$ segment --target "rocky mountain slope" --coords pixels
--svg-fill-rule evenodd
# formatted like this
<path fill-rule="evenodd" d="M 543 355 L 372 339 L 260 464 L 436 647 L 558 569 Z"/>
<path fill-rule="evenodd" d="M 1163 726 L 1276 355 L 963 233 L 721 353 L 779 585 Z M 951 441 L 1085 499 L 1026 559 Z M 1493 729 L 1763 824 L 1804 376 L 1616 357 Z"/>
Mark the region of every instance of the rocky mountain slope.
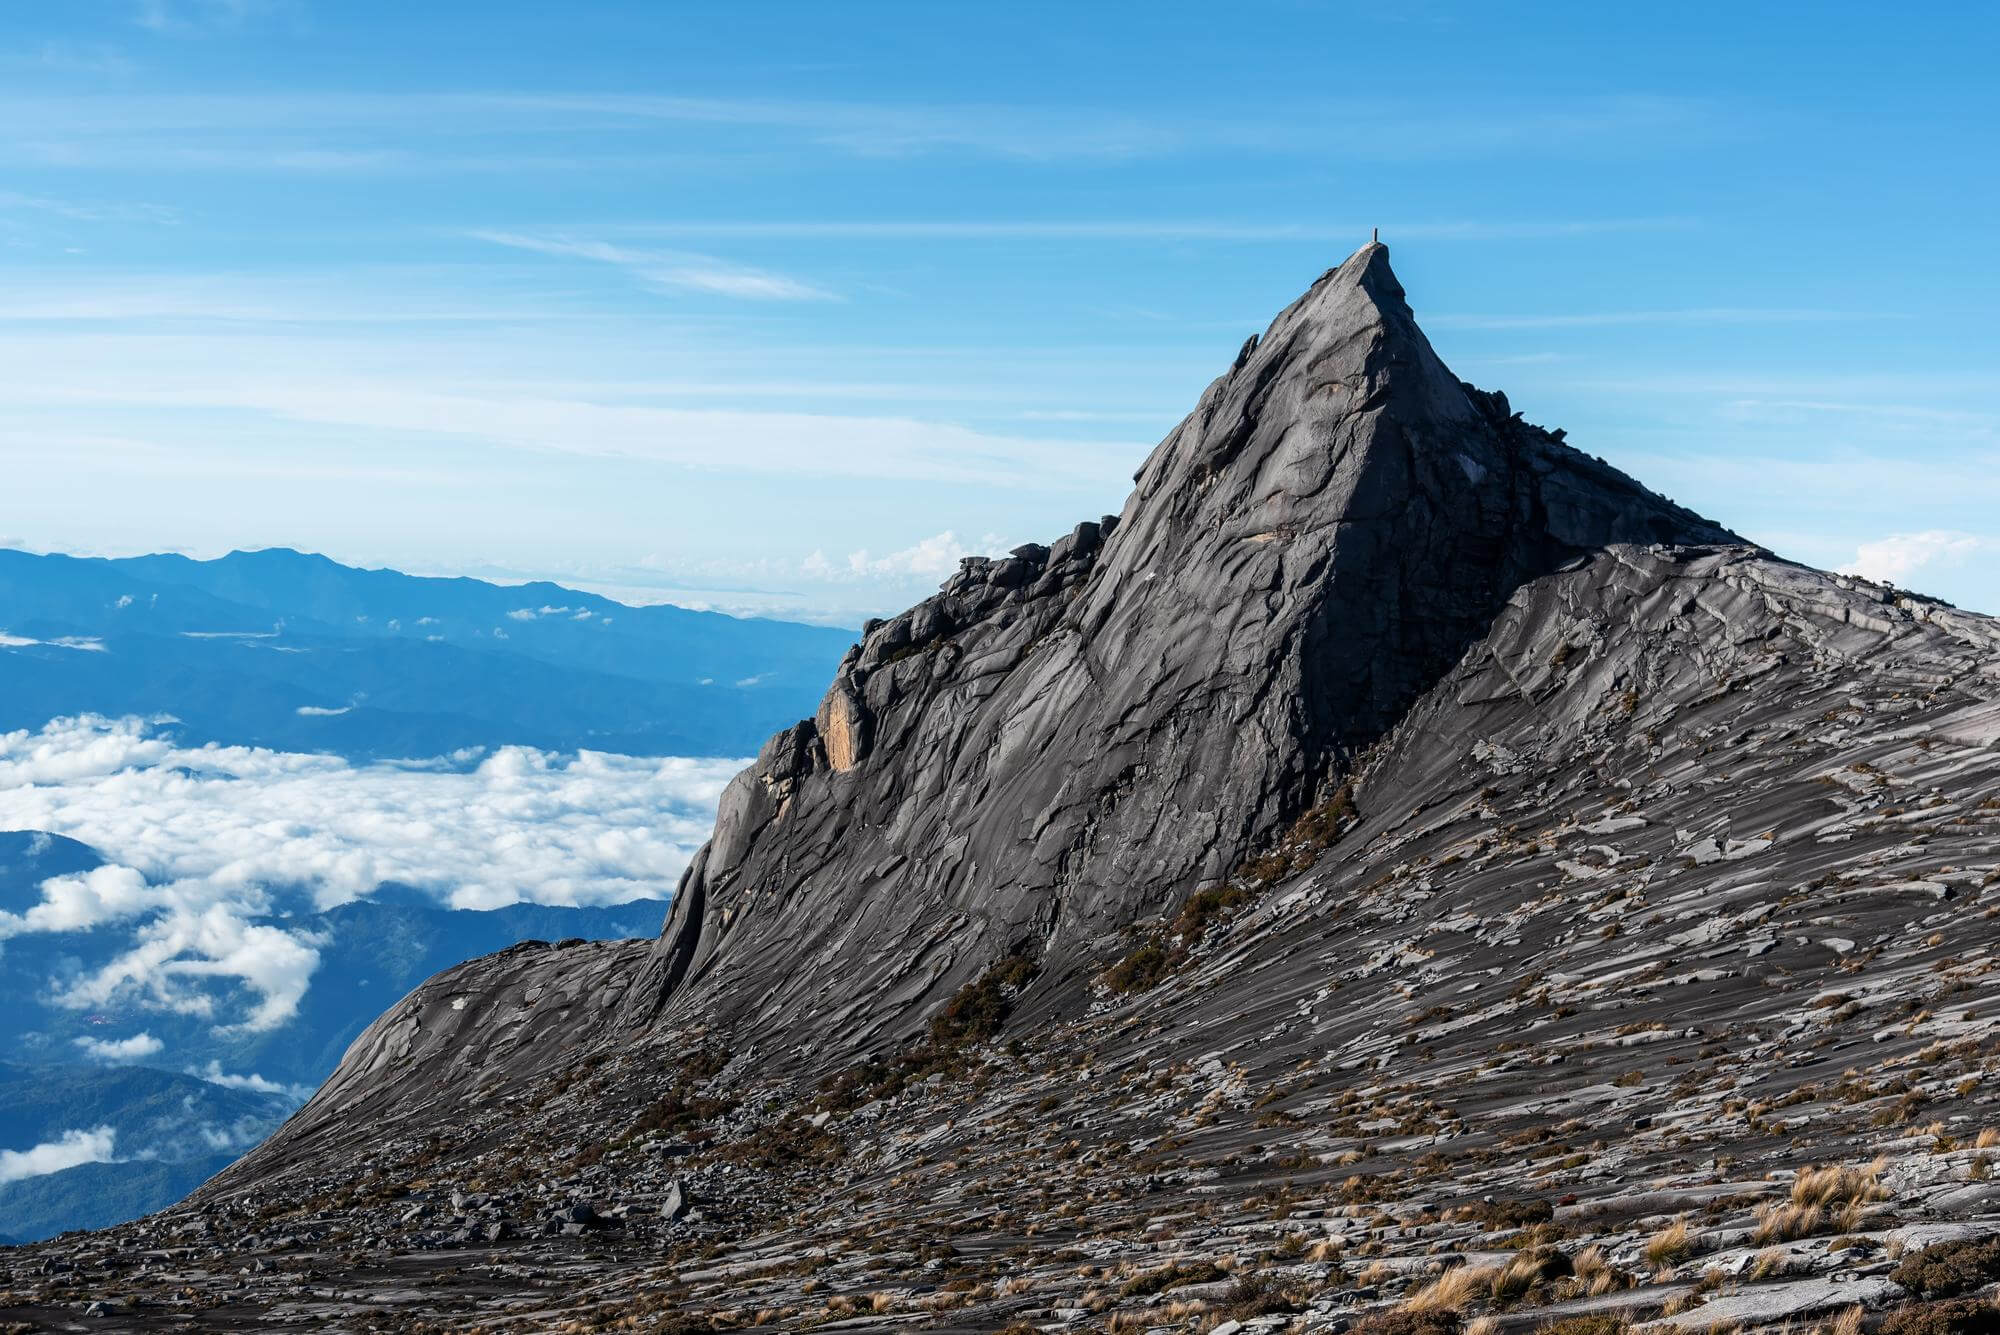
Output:
<path fill-rule="evenodd" d="M 1781 1325 L 1911 1335 L 1992 1329 L 1979 1293 L 2000 1277 L 1995 951 L 2000 935 L 2000 623 L 1782 561 L 1660 498 L 1449 375 L 1416 328 L 1381 246 L 1366 247 L 1279 316 L 1144 465 L 1123 515 L 961 573 L 933 600 L 865 631 L 813 719 L 776 736 L 734 786 L 658 941 L 525 946 L 439 975 L 377 1021 L 318 1095 L 270 1141 L 172 1213 L 4 1256 L 0 1318 L 78 1329 L 608 1330 L 612 1329 L 1347 1330 L 1387 1335 Z"/>

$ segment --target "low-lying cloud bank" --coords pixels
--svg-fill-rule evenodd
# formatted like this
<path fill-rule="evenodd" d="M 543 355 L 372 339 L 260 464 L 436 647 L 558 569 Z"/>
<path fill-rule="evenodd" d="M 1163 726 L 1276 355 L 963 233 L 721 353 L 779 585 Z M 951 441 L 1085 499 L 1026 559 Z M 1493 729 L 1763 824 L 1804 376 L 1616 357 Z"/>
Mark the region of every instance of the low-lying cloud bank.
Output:
<path fill-rule="evenodd" d="M 1840 568 L 1840 573 L 1856 575 L 1880 582 L 1900 584 L 1919 571 L 1932 572 L 1957 567 L 1996 547 L 1996 541 L 1978 535 L 1950 530 L 1928 530 L 1921 532 L 1895 535 L 1859 545 L 1853 560 Z"/>
<path fill-rule="evenodd" d="M 0 1150 L 0 1184 L 41 1176 L 86 1164 L 112 1161 L 116 1136 L 114 1130 L 106 1125 L 88 1130 L 68 1130 L 56 1141 L 44 1142 L 24 1151 Z"/>
<path fill-rule="evenodd" d="M 104 1040 L 88 1037 L 77 1038 L 73 1042 L 88 1056 L 102 1061 L 115 1063 L 138 1060 L 156 1055 L 163 1050 L 164 1043 L 149 1033 L 142 1032 L 124 1039 Z"/>
<path fill-rule="evenodd" d="M 25 934 L 75 932 L 115 926 L 131 933 L 131 947 L 108 964 L 63 983 L 55 999 L 76 1009 L 134 1004 L 220 1019 L 212 980 L 233 979 L 251 994 L 251 1006 L 232 1027 L 266 1031 L 294 1014 L 325 944 L 306 931 L 274 924 L 275 891 L 301 891 L 321 910 L 364 897 L 387 882 L 411 886 L 457 908 L 492 908 L 518 902 L 578 906 L 665 897 L 711 826 L 718 795 L 743 761 L 546 753 L 522 747 L 501 747 L 466 769 L 467 758 L 354 765 L 337 757 L 214 745 L 186 748 L 173 741 L 170 721 L 86 716 L 0 736 L 0 828 L 50 831 L 90 844 L 112 864 L 42 883 L 39 901 L 17 912 L 0 912 L 0 941 Z"/>
<path fill-rule="evenodd" d="M 282 1096 L 296 1104 L 304 1102 L 314 1091 L 310 1085 L 285 1084 L 268 1079 L 256 1073 L 238 1074 L 227 1073 L 222 1070 L 219 1061 L 211 1059 L 204 1068 L 189 1067 L 188 1074 L 221 1087 Z"/>

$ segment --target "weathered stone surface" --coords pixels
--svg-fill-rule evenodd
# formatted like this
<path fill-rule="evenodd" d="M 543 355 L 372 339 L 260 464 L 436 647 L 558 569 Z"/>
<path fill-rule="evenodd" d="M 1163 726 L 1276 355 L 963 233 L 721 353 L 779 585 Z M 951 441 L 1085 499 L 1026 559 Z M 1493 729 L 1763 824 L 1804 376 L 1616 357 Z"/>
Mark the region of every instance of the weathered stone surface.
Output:
<path fill-rule="evenodd" d="M 334 1075 L 255 1154 L 217 1177 L 210 1189 L 251 1181 L 281 1165 L 353 1155 L 371 1144 L 382 1122 L 393 1119 L 448 1125 L 470 1108 L 514 1095 L 572 1062 L 580 1049 L 596 1041 L 648 958 L 643 943 L 575 940 L 561 943 L 527 942 L 447 971 L 427 981 L 372 1024 L 350 1047 Z"/>
<path fill-rule="evenodd" d="M 659 1209 L 660 1216 L 670 1221 L 676 1221 L 684 1217 L 691 1208 L 685 1183 L 676 1178 L 669 1186 Z"/>
<path fill-rule="evenodd" d="M 1711 1330 L 1719 1327 L 1768 1325 L 1854 1306 L 1873 1308 L 1904 1295 L 1898 1287 L 1885 1279 L 1859 1279 L 1845 1282 L 1829 1279 L 1814 1279 L 1765 1286 L 1751 1291 L 1722 1296 L 1671 1317 L 1664 1317 L 1647 1324 L 1646 1330 Z"/>

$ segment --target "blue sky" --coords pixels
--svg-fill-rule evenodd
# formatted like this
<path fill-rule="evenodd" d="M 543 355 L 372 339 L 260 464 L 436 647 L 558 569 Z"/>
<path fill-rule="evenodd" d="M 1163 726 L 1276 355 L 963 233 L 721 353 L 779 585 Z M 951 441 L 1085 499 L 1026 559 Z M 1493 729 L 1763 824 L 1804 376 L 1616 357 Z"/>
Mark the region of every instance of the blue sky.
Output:
<path fill-rule="evenodd" d="M 286 544 L 417 570 L 550 576 L 624 595 L 851 620 L 919 597 L 966 551 L 1046 539 L 1122 503 L 1132 470 L 1251 332 L 1379 224 L 1427 332 L 1456 371 L 1669 494 L 1800 560 L 1860 568 L 1983 610 L 2000 611 L 2000 373 L 1995 353 L 1994 14 L 1988 6 L 1329 4 L 722 4 L 293 0 L 0 2 L 0 538 L 38 548 L 105 553 Z"/>

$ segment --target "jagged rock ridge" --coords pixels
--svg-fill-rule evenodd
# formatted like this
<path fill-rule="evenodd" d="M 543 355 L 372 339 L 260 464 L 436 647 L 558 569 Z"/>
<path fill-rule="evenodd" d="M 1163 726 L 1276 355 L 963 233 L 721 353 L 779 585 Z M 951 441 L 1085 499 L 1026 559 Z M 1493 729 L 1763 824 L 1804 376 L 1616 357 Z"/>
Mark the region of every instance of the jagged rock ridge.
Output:
<path fill-rule="evenodd" d="M 844 661 L 817 717 L 776 737 L 724 797 L 714 839 L 694 861 L 631 1013 L 709 1019 L 829 1058 L 921 1022 L 924 1008 L 1012 950 L 1040 960 L 1050 1001 L 1096 967 L 1126 925 L 1226 876 L 1313 800 L 1484 632 L 1513 589 L 1605 544 L 1741 541 L 1513 415 L 1505 398 L 1458 382 L 1418 330 L 1383 245 L 1371 244 L 1325 275 L 1252 341 L 1141 468 L 1123 514 L 998 562 L 972 562 L 935 597 L 869 631 Z"/>

